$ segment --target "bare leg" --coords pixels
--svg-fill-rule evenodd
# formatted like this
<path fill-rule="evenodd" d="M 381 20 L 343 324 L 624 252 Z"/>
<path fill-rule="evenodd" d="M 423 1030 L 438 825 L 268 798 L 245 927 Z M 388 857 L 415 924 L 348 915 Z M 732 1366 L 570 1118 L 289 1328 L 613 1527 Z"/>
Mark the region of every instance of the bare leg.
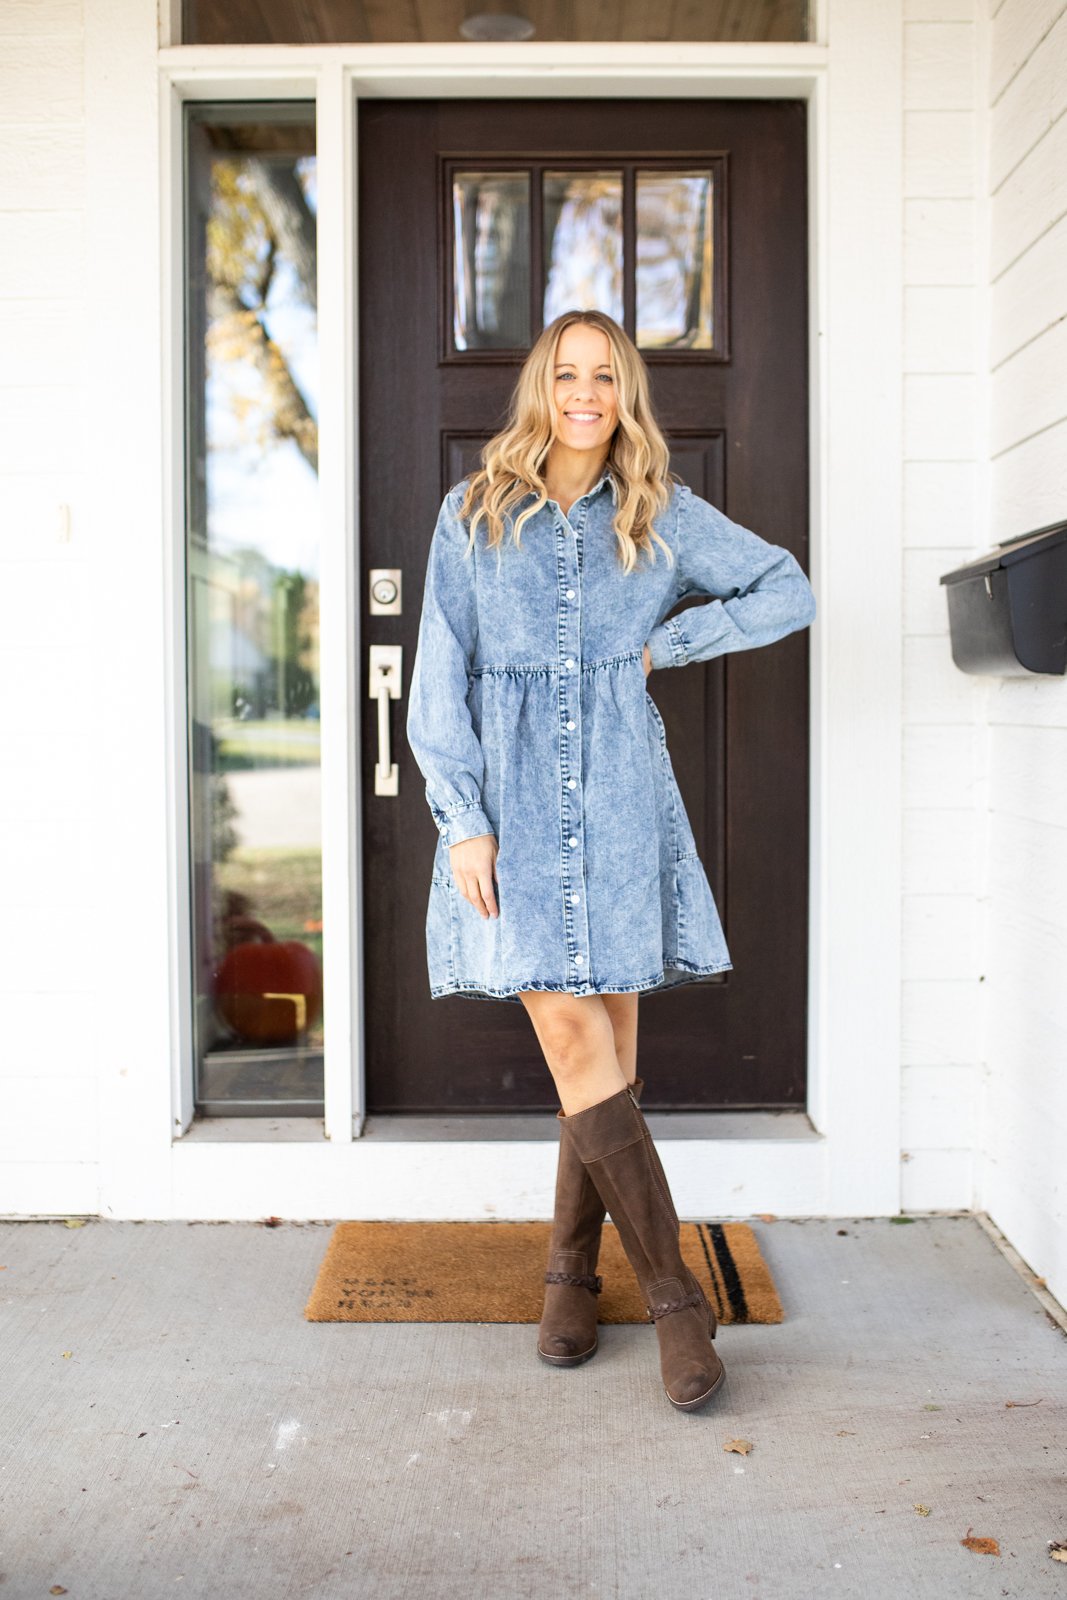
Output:
<path fill-rule="evenodd" d="M 637 995 L 579 996 L 549 991 L 520 991 L 519 997 L 527 1010 L 566 1115 L 573 1115 L 617 1093 L 633 1081 L 636 1064 Z"/>
<path fill-rule="evenodd" d="M 638 1007 L 639 995 L 635 993 L 621 994 L 605 994 L 601 996 L 612 1024 L 617 1059 L 626 1081 L 633 1085 L 636 1075 L 638 1019 Z"/>

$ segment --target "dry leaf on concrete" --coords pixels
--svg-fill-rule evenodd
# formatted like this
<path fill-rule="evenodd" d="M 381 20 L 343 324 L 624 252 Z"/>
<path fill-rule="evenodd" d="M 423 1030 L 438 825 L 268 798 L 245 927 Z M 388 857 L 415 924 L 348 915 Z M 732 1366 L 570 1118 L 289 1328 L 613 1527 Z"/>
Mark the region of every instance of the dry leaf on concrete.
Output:
<path fill-rule="evenodd" d="M 1048 1543 L 1049 1552 L 1052 1559 L 1062 1563 L 1067 1563 L 1067 1543 L 1059 1541 L 1051 1540 Z"/>
<path fill-rule="evenodd" d="M 1022 1408 L 1035 1406 L 1043 1402 L 1039 1399 L 1031 1402 L 1019 1402 L 1011 1400 L 1005 1402 L 1005 1408 Z"/>
<path fill-rule="evenodd" d="M 919 1516 L 928 1517 L 931 1513 L 930 1508 L 924 1504 L 918 1503 L 914 1503 L 913 1508 Z"/>
<path fill-rule="evenodd" d="M 986 1537 L 972 1537 L 972 1529 L 968 1528 L 967 1535 L 960 1540 L 961 1545 L 975 1553 L 1000 1556 L 999 1542 L 994 1538 Z"/>
<path fill-rule="evenodd" d="M 733 1452 L 746 1455 L 751 1451 L 753 1447 L 752 1442 L 744 1439 L 733 1439 L 724 1444 L 723 1449 L 726 1452 Z"/>

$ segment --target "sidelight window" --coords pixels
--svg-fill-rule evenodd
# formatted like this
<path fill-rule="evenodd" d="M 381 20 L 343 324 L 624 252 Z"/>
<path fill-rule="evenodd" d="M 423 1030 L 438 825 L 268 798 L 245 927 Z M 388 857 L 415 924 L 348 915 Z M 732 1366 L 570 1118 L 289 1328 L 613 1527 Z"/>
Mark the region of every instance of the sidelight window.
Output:
<path fill-rule="evenodd" d="M 186 370 L 187 456 L 185 482 L 193 988 L 197 1108 L 203 1112 L 321 1114 L 323 1104 L 322 905 L 320 833 L 317 478 L 316 159 L 314 106 L 290 104 L 190 104 L 185 108 Z"/>

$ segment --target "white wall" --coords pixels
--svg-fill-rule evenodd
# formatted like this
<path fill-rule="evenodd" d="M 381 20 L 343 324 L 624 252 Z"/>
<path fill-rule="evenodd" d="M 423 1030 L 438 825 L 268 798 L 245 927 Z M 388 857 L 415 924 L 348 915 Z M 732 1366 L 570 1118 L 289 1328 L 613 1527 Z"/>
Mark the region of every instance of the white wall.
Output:
<path fill-rule="evenodd" d="M 987 537 L 978 495 L 981 324 L 978 297 L 978 39 L 971 0 L 906 0 L 904 14 L 904 181 L 905 291 L 904 404 L 904 761 L 902 1014 L 901 1203 L 905 1210 L 968 1208 L 971 1204 L 980 1050 L 978 1022 L 981 969 L 976 933 L 980 878 L 980 683 L 957 672 L 951 660 L 942 574 L 961 564 Z"/>
<path fill-rule="evenodd" d="M 81 0 L 6 0 L 0 8 L 0 709 L 5 779 L 0 788 L 0 876 L 2 899 L 0 979 L 0 1211 L 94 1211 L 97 1205 L 98 1069 L 104 1008 L 85 960 L 96 934 L 91 883 L 94 811 L 86 780 L 93 767 L 94 730 L 105 713 L 94 680 L 95 629 L 91 596 L 91 554 L 78 519 L 87 480 L 86 421 L 92 386 L 86 335 L 92 308 L 86 286 L 84 48 Z M 113 1026 L 120 1024 L 123 955 L 114 950 Z M 73 538 L 65 543 L 59 536 L 61 506 L 74 506 Z"/>
<path fill-rule="evenodd" d="M 1067 684 L 1061 679 L 988 680 L 988 892 L 983 913 L 987 976 L 985 1047 L 987 1084 L 979 1145 L 978 1200 L 1062 1303 L 1067 1302 L 1067 877 Z M 990 6 L 989 137 L 989 478 L 992 536 L 1000 540 L 1067 517 L 1067 9 L 1061 0 L 1006 0 Z"/>

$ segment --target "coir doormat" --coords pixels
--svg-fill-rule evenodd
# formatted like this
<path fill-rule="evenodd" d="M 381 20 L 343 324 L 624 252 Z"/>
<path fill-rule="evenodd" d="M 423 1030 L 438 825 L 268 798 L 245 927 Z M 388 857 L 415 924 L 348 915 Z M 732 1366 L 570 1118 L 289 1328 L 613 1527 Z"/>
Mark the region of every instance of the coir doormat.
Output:
<path fill-rule="evenodd" d="M 347 1221 L 336 1224 L 304 1314 L 310 1321 L 538 1323 L 542 1314 L 550 1222 L 413 1222 Z M 683 1257 L 699 1279 L 722 1323 L 779 1323 L 784 1317 L 775 1285 L 751 1227 L 744 1223 L 683 1222 L 679 1233 Z M 597 1270 L 604 1280 L 597 1313 L 601 1323 L 649 1322 L 638 1284 L 613 1224 L 605 1221 Z"/>

